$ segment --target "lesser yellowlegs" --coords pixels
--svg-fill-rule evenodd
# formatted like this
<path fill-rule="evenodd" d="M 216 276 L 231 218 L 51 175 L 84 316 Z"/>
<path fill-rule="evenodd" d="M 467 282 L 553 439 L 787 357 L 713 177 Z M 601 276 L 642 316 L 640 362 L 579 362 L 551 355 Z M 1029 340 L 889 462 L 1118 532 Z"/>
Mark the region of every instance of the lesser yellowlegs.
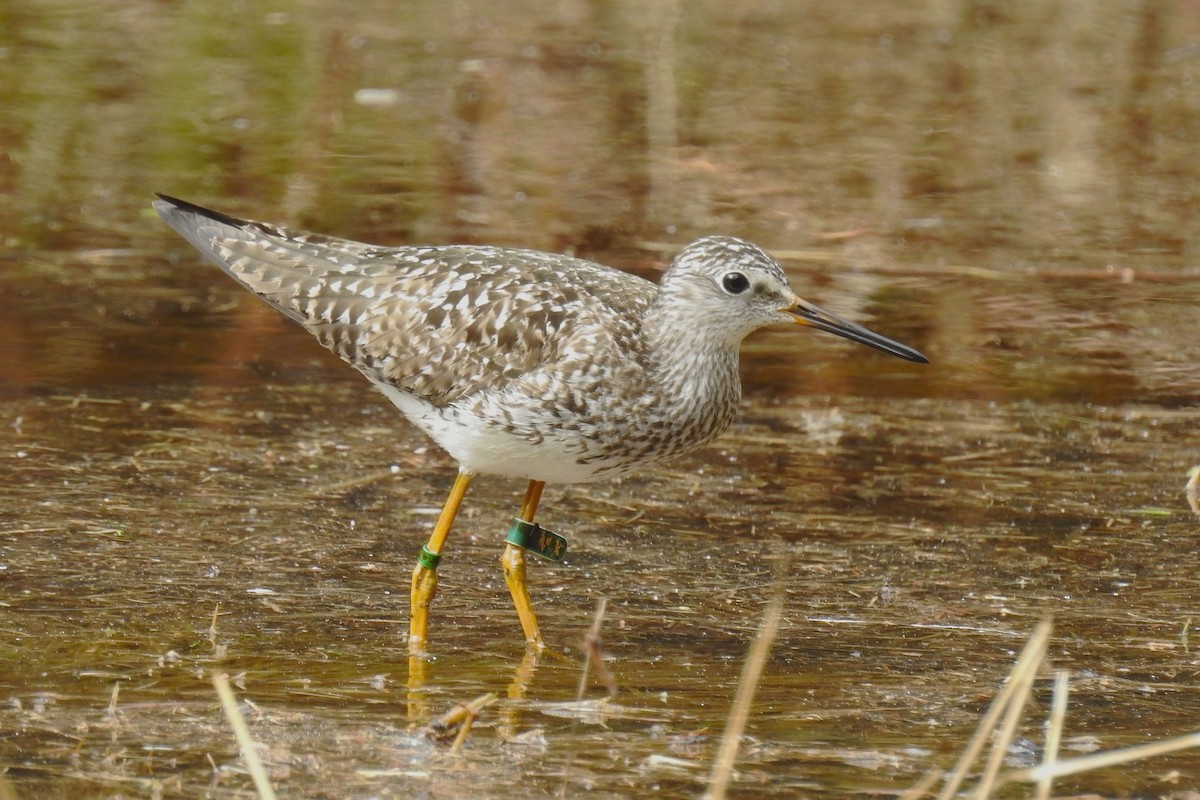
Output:
<path fill-rule="evenodd" d="M 921 353 L 797 298 L 777 261 L 752 243 L 726 236 L 707 236 L 683 248 L 656 284 L 586 260 L 535 251 L 476 246 L 381 247 L 238 219 L 161 195 L 154 208 L 169 225 L 237 281 L 316 336 L 321 343 L 359 370 L 413 422 L 458 461 L 459 474 L 412 576 L 411 651 L 423 652 L 428 633 L 428 608 L 436 590 L 436 565 L 471 478 L 480 473 L 528 479 L 528 489 L 501 561 L 527 643 L 540 648 L 541 637 L 528 595 L 523 547 L 554 554 L 562 542 L 533 523 L 544 482 L 586 483 L 615 477 L 701 447 L 730 427 L 740 402 L 739 347 L 744 336 L 769 324 L 792 323 L 827 331 L 912 362 L 927 363 Z"/>

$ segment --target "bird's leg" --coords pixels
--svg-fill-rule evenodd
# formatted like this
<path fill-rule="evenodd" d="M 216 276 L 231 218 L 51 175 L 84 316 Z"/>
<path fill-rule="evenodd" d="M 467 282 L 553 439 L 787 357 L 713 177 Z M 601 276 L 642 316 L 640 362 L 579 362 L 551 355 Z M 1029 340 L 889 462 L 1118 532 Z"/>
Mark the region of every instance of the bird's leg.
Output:
<path fill-rule="evenodd" d="M 444 544 L 472 477 L 471 473 L 460 471 L 457 477 L 427 544 L 423 547 L 412 576 L 409 648 L 411 654 L 424 653 L 428 630 L 428 607 L 436 595 L 437 579 L 436 569 Z"/>
<path fill-rule="evenodd" d="M 506 582 L 510 592 L 528 645 L 538 652 L 542 649 L 543 643 L 536 617 L 532 608 L 526 580 L 526 563 L 523 549 L 511 543 L 507 543 L 501 559 Z M 544 486 L 544 481 L 530 481 L 518 518 L 528 523 L 532 523 Z"/>

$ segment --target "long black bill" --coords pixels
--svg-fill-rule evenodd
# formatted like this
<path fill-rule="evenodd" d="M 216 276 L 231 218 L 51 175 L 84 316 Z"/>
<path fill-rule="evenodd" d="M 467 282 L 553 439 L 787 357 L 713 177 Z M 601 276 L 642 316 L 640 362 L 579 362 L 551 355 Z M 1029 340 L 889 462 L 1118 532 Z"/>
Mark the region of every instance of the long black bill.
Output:
<path fill-rule="evenodd" d="M 878 334 L 804 301 L 800 301 L 789 310 L 796 323 L 832 333 L 858 343 L 864 344 L 894 356 L 916 363 L 928 363 L 928 359 L 917 350 Z"/>

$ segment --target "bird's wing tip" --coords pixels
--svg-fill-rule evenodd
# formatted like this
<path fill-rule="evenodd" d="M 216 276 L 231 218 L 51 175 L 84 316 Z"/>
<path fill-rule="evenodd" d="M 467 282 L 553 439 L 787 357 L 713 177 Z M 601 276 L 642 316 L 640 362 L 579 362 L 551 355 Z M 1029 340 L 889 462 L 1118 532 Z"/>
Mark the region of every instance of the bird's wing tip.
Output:
<path fill-rule="evenodd" d="M 165 219 L 168 215 L 183 214 L 189 214 L 199 216 L 220 223 L 237 227 L 243 227 L 249 223 L 245 220 L 234 217 L 156 191 L 155 195 L 158 199 L 152 202 L 153 208 Z"/>

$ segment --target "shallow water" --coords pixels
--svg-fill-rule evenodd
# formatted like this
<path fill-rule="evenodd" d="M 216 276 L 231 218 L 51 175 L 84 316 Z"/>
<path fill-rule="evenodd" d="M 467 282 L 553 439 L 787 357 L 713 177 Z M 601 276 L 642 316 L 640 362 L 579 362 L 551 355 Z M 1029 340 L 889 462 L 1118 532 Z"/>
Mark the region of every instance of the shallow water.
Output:
<path fill-rule="evenodd" d="M 1039 618 L 1054 616 L 1050 661 L 1073 674 L 1066 747 L 1073 752 L 1141 743 L 1195 730 L 1200 694 L 1193 640 L 1200 555 L 1183 486 L 1194 463 L 1200 348 L 1196 252 L 1197 11 L 1171 2 L 1090 6 L 1032 0 L 1019 4 L 670 4 L 582 3 L 425 6 L 242 3 L 230 20 L 202 6 L 27 4 L 6 11 L 0 30 L 0 302 L 0 691 L 0 766 L 18 797 L 247 796 L 252 790 L 208 675 L 229 673 L 280 795 L 322 797 L 577 795 L 691 797 L 701 793 L 750 643 L 769 597 L 782 591 L 786 611 L 752 709 L 734 796 L 900 794 L 930 769 L 952 764 Z M 486 478 L 475 482 L 443 563 L 428 663 L 410 665 L 406 649 L 408 572 L 453 476 L 453 466 L 347 367 L 197 257 L 147 210 L 151 191 L 167 191 L 226 211 L 376 242 L 473 241 L 570 251 L 653 277 L 673 248 L 704 232 L 742 234 L 776 251 L 802 296 L 925 351 L 933 363 L 919 368 L 817 333 L 774 329 L 751 337 L 744 350 L 745 409 L 740 423 L 712 448 L 621 482 L 548 489 L 538 518 L 572 540 L 567 562 L 530 564 L 534 601 L 552 653 L 528 663 L 497 560 L 523 486 Z M 1061 781 L 1057 794 L 1185 797 L 1200 781 L 1200 755 L 1187 753 Z M 418 735 L 432 718 L 489 690 L 498 693 L 457 756 Z M 620 691 L 611 702 L 595 678 L 578 704 L 583 637 L 604 597 L 603 653 Z M 1012 767 L 1038 755 L 1050 689 L 1040 679 Z"/>

